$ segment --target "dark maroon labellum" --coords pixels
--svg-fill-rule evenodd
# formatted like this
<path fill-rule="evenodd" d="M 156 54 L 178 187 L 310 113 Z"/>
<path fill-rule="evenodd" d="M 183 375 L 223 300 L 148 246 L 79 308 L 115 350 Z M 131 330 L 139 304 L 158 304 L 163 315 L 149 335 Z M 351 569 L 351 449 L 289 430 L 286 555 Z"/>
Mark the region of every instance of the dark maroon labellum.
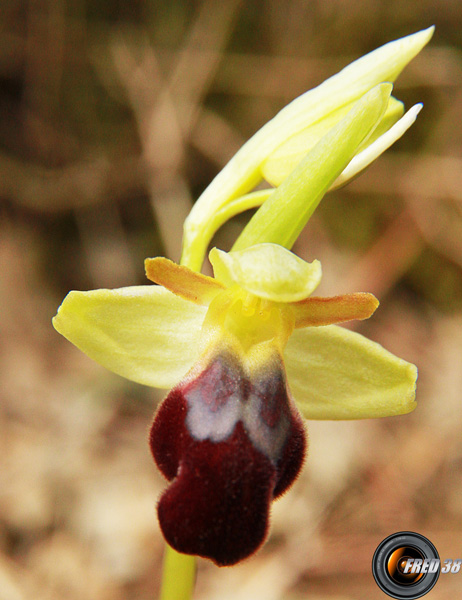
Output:
<path fill-rule="evenodd" d="M 179 552 L 210 558 L 219 566 L 231 565 L 251 555 L 261 546 L 267 534 L 271 502 L 293 483 L 303 463 L 306 443 L 303 422 L 288 396 L 283 365 L 278 355 L 250 378 L 244 372 L 238 360 L 228 352 L 216 356 L 195 379 L 187 379 L 172 390 L 157 411 L 150 434 L 150 444 L 154 458 L 160 470 L 171 483 L 158 502 L 158 514 L 161 528 L 168 543 Z"/>

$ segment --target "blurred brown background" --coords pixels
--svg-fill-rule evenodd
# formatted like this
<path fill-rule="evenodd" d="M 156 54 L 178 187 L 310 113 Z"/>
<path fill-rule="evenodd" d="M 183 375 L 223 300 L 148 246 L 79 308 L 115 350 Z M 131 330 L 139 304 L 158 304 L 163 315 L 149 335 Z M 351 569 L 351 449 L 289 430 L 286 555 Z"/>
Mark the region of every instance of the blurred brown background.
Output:
<path fill-rule="evenodd" d="M 0 13 L 0 600 L 147 600 L 157 597 L 163 546 L 155 515 L 155 500 L 165 485 L 149 457 L 146 438 L 152 412 L 162 393 L 123 380 L 93 363 L 51 329 L 51 319 L 67 290 L 144 284 L 143 257 L 161 254 L 178 260 L 182 222 L 195 198 L 243 142 L 287 102 L 376 46 L 436 23 L 433 41 L 400 77 L 394 93 L 409 106 L 421 100 L 426 104 L 416 124 L 397 145 L 351 185 L 326 197 L 295 248 L 305 259 L 320 258 L 324 272 L 322 295 L 358 290 L 375 292 L 383 303 L 375 316 L 358 330 L 419 366 L 418 408 L 412 415 L 375 421 L 308 423 L 311 449 L 303 473 L 291 491 L 274 505 L 271 536 L 262 551 L 236 568 L 222 569 L 200 560 L 196 598 L 203 600 L 344 600 L 385 598 L 371 577 L 371 556 L 381 539 L 399 530 L 415 530 L 432 539 L 442 558 L 462 558 L 462 358 L 462 136 L 462 4 L 457 0 L 278 1 L 96 0 L 1 0 Z M 460 597 L 462 575 L 443 575 L 429 596 L 435 600 Z M 228 249 L 248 215 L 230 222 L 216 238 L 216 244 Z"/>

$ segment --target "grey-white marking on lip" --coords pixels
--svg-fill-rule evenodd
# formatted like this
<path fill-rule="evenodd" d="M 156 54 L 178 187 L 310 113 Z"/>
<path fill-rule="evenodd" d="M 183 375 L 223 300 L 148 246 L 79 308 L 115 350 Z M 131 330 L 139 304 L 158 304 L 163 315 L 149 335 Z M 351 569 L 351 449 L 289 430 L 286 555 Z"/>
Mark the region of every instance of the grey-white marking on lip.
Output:
<path fill-rule="evenodd" d="M 286 442 L 290 427 L 290 409 L 288 405 L 287 389 L 283 372 L 279 369 L 266 371 L 252 382 L 251 390 L 248 401 L 244 409 L 244 424 L 254 445 L 271 460 L 275 463 L 281 457 L 281 453 Z"/>
<path fill-rule="evenodd" d="M 196 440 L 201 441 L 208 439 L 214 442 L 224 441 L 232 434 L 238 421 L 242 418 L 242 406 L 245 377 L 240 366 L 232 356 L 224 355 L 215 358 L 185 393 L 185 398 L 188 404 L 188 411 L 186 419 L 186 425 L 190 433 Z"/>
<path fill-rule="evenodd" d="M 257 449 L 275 463 L 279 460 L 290 431 L 290 408 L 283 365 L 279 359 L 249 380 L 237 360 L 232 355 L 224 354 L 213 358 L 205 370 L 189 385 L 184 394 L 188 407 L 186 425 L 192 437 L 198 441 L 209 440 L 216 443 L 226 440 L 233 432 L 237 423 L 241 420 L 250 439 Z"/>

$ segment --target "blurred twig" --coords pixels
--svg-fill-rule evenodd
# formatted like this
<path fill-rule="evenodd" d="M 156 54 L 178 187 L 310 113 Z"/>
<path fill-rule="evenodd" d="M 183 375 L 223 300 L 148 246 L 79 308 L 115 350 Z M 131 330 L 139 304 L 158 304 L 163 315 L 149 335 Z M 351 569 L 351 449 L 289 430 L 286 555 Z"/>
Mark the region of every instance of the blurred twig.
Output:
<path fill-rule="evenodd" d="M 156 54 L 152 47 L 146 45 L 143 63 L 137 64 L 128 46 L 119 42 L 113 46 L 114 62 L 126 90 L 135 114 L 143 150 L 143 158 L 148 168 L 148 186 L 152 200 L 152 206 L 158 220 L 168 255 L 178 260 L 180 255 L 182 224 L 190 209 L 191 201 L 182 171 L 185 147 L 198 114 L 201 101 L 206 93 L 222 55 L 221 51 L 227 40 L 241 0 L 234 0 L 223 3 L 205 0 L 191 28 L 187 39 L 178 55 L 170 75 L 167 79 L 163 79 Z M 207 51 L 202 61 L 194 60 L 192 50 L 197 47 Z M 143 87 L 142 94 L 143 104 L 139 102 L 140 82 Z"/>
<path fill-rule="evenodd" d="M 426 155 L 418 158 L 396 153 L 384 156 L 372 168 L 351 184 L 351 193 L 384 193 L 391 196 L 399 196 L 404 199 L 413 222 L 408 224 L 410 237 L 414 235 L 416 227 L 424 240 L 449 259 L 462 267 L 462 161 L 459 157 Z"/>
<path fill-rule="evenodd" d="M 407 270 L 423 247 L 423 241 L 408 211 L 403 211 L 387 228 L 368 251 L 356 261 L 353 268 L 345 277 L 345 281 L 340 284 L 341 289 L 351 292 L 355 290 L 367 290 L 382 298 L 394 285 Z"/>

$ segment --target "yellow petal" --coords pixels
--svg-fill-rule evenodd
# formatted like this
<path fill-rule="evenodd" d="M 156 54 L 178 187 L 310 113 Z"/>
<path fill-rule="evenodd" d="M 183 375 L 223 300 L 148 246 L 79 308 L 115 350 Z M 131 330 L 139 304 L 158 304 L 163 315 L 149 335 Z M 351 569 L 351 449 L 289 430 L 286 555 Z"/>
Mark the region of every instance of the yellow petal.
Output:
<path fill-rule="evenodd" d="M 188 268 L 163 257 L 145 259 L 145 267 L 147 278 L 156 283 L 163 286 L 175 294 L 187 300 L 197 304 L 208 305 L 215 295 L 224 289 L 224 285 L 219 282 L 215 279 L 193 271 Z"/>
<path fill-rule="evenodd" d="M 288 250 L 276 244 L 263 243 L 238 251 L 227 253 L 215 248 L 211 250 L 209 257 L 214 269 L 215 277 L 229 287 L 234 284 L 259 297 L 276 302 L 295 302 L 305 298 L 314 291 L 321 279 L 321 266 L 318 260 L 307 263 Z"/>
<path fill-rule="evenodd" d="M 309 419 L 355 419 L 390 416 L 408 413 L 415 408 L 415 384 L 417 376 L 417 367 L 391 354 L 378 344 L 371 341 L 358 334 L 334 325 L 324 327 L 300 329 L 294 331 L 285 349 L 285 362 L 290 389 L 303 416 Z"/>
<path fill-rule="evenodd" d="M 206 308 L 188 302 L 159 286 L 137 286 L 110 290 L 103 289 L 86 292 L 72 291 L 67 295 L 53 320 L 55 329 L 95 361 L 116 373 L 131 380 L 154 387 L 170 388 L 182 378 L 198 357 L 198 340 Z"/>
<path fill-rule="evenodd" d="M 374 312 L 379 305 L 379 301 L 371 293 L 355 293 L 332 297 L 311 297 L 291 305 L 295 318 L 295 327 L 299 328 L 311 326 L 322 326 L 356 320 L 361 320 L 369 318 Z"/>

